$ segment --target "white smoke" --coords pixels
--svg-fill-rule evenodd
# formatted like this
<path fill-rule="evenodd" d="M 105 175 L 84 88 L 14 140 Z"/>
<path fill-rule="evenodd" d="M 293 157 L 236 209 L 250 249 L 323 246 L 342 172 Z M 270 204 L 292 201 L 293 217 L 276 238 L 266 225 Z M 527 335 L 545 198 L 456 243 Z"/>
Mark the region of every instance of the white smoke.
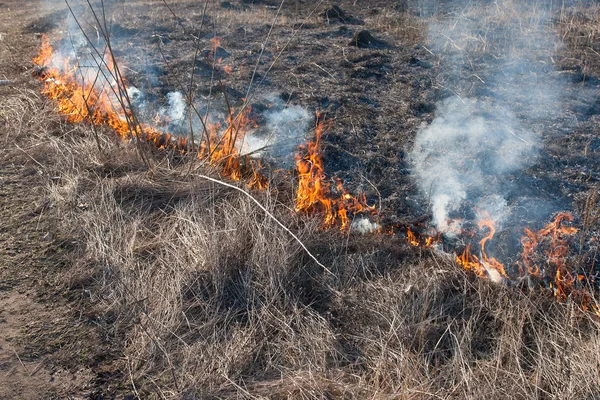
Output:
<path fill-rule="evenodd" d="M 440 232 L 454 231 L 451 213 L 459 209 L 467 199 L 476 200 L 475 205 L 484 209 L 497 220 L 505 213 L 506 200 L 497 193 L 497 186 L 503 175 L 519 169 L 533 161 L 535 154 L 535 137 L 524 129 L 507 110 L 470 99 L 449 98 L 438 105 L 436 118 L 419 132 L 412 153 L 415 174 L 421 188 L 430 200 L 434 223 Z"/>
<path fill-rule="evenodd" d="M 306 136 L 313 118 L 306 109 L 297 105 L 286 105 L 280 97 L 275 95 L 270 95 L 263 100 L 271 107 L 263 113 L 266 125 L 261 131 L 254 134 L 246 136 L 244 140 L 243 153 L 258 156 L 262 156 L 267 155 L 275 160 L 281 167 L 293 160 L 292 154 L 294 154 L 298 146 L 306 141 Z"/>
<path fill-rule="evenodd" d="M 504 192 L 513 173 L 534 164 L 541 140 L 533 125 L 536 121 L 548 117 L 559 104 L 560 84 L 552 73 L 551 56 L 561 42 L 546 30 L 549 13 L 524 0 L 510 3 L 499 1 L 492 6 L 466 4 L 461 13 L 432 25 L 430 29 L 430 46 L 447 66 L 443 76 L 447 82 L 462 83 L 471 80 L 476 83 L 453 88 L 454 95 L 438 102 L 434 120 L 419 130 L 411 154 L 414 175 L 422 192 L 429 200 L 433 223 L 439 231 L 449 234 L 460 232 L 460 217 L 466 214 L 489 214 L 498 224 L 510 214 L 510 203 Z M 477 90 L 468 90 L 479 85 Z"/>
<path fill-rule="evenodd" d="M 179 123 L 179 122 L 183 121 L 185 113 L 186 107 L 185 101 L 181 92 L 171 92 L 167 94 L 168 107 L 165 113 L 168 118 L 173 122 Z"/>
<path fill-rule="evenodd" d="M 355 219 L 351 224 L 350 228 L 352 232 L 358 232 L 356 233 L 366 234 L 378 231 L 382 227 L 378 223 L 370 221 L 368 218 L 361 217 Z"/>

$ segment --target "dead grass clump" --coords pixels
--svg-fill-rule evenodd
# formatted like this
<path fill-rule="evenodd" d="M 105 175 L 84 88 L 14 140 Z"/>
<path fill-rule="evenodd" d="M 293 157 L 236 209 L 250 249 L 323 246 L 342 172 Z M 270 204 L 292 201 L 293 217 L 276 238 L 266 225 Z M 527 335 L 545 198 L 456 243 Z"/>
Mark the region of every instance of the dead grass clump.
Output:
<path fill-rule="evenodd" d="M 63 133 L 31 137 L 39 146 L 29 148 L 28 156 L 35 158 L 47 179 L 49 201 L 60 216 L 62 237 L 73 239 L 79 249 L 70 269 L 62 273 L 67 287 L 83 287 L 94 303 L 107 340 L 122 348 L 123 385 L 141 398 L 376 398 L 552 398 L 591 398 L 600 396 L 600 324 L 595 316 L 580 311 L 574 304 L 557 304 L 549 294 L 495 285 L 460 271 L 449 258 L 434 254 L 416 252 L 393 237 L 341 237 L 333 232 L 320 232 L 312 221 L 299 221 L 273 191 L 257 195 L 261 203 L 295 233 L 331 272 L 316 265 L 289 234 L 250 199 L 236 191 L 208 181 L 190 171 L 188 164 L 170 164 L 156 157 L 150 171 L 136 159 L 134 147 L 104 138 L 101 153 L 91 136 Z"/>
<path fill-rule="evenodd" d="M 600 7 L 596 4 L 583 4 L 570 8 L 561 13 L 557 23 L 559 33 L 566 47 L 560 52 L 558 61 L 561 68 L 572 75 L 572 79 L 577 82 L 584 81 L 589 78 L 600 79 L 600 71 L 598 67 L 600 59 L 600 44 L 599 40 L 600 26 Z"/>

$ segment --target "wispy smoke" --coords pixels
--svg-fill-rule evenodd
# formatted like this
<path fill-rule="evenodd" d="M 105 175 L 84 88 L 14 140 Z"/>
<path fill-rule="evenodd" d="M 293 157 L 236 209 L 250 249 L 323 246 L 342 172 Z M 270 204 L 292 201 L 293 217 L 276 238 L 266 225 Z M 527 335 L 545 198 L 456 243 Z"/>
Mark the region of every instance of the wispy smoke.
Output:
<path fill-rule="evenodd" d="M 492 5 L 469 9 L 463 8 L 456 17 L 430 26 L 430 45 L 446 67 L 443 82 L 451 95 L 438 103 L 434 120 L 419 131 L 411 153 L 414 175 L 422 192 L 428 197 L 434 225 L 438 230 L 449 234 L 460 231 L 459 219 L 467 214 L 489 214 L 498 224 L 511 213 L 510 202 L 505 193 L 507 186 L 515 180 L 513 173 L 533 164 L 540 147 L 539 133 L 535 129 L 535 123 L 551 114 L 558 104 L 561 85 L 553 74 L 551 58 L 555 49 L 561 43 L 545 28 L 550 14 L 532 2 L 523 1 L 519 4 L 499 1 Z"/>
<path fill-rule="evenodd" d="M 267 155 L 280 167 L 290 167 L 294 161 L 293 154 L 296 152 L 299 145 L 305 143 L 309 129 L 313 120 L 313 116 L 304 108 L 297 105 L 286 105 L 280 97 L 275 95 L 265 97 L 264 102 L 270 107 L 263 113 L 265 124 L 264 128 L 245 138 L 244 152 L 260 155 Z"/>
<path fill-rule="evenodd" d="M 170 87 L 165 83 L 176 79 L 166 79 L 158 74 L 164 59 L 158 52 L 150 53 L 156 49 L 144 45 L 144 37 L 139 37 L 136 29 L 128 29 L 126 21 L 122 20 L 121 3 L 112 1 L 84 3 L 72 7 L 72 12 L 66 9 L 64 15 L 66 31 L 58 38 L 53 36 L 54 56 L 52 67 L 64 73 L 71 73 L 81 84 L 92 85 L 109 99 L 116 110 L 130 105 L 140 121 L 152 125 L 159 131 L 177 135 L 193 135 L 196 140 L 202 139 L 205 127 L 226 131 L 230 109 L 240 111 L 240 104 L 226 104 L 217 90 L 211 97 L 192 93 L 193 105 L 188 104 L 186 93 L 188 88 Z M 237 145 L 240 152 L 245 155 L 267 158 L 280 168 L 294 167 L 294 155 L 299 145 L 306 141 L 314 116 L 302 107 L 286 103 L 277 95 L 254 95 L 255 106 L 251 117 L 256 119 L 257 126 L 250 124 L 243 128 L 251 130 L 245 135 L 240 135 Z M 116 58 L 120 73 L 127 83 L 125 89 L 111 68 L 112 57 L 109 46 Z M 213 45 L 207 38 L 206 45 L 209 50 Z M 122 101 L 124 88 L 128 101 Z M 192 45 L 188 56 L 192 56 L 195 50 Z"/>

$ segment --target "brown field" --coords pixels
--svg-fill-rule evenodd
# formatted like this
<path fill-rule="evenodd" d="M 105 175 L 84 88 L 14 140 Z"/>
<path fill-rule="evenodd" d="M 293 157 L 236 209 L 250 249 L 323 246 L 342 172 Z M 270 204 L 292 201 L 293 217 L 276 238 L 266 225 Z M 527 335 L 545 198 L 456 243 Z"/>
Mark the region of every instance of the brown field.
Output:
<path fill-rule="evenodd" d="M 344 17 L 324 16 L 332 4 L 318 1 L 196 1 L 190 0 L 106 2 L 113 49 L 127 84 L 141 89 L 153 108 L 138 112 L 141 119 L 166 106 L 165 94 L 179 89 L 219 109 L 251 107 L 257 130 L 267 129 L 269 113 L 281 105 L 310 114 L 308 126 L 281 151 L 266 154 L 258 171 L 270 182 L 267 190 L 256 190 L 223 174 L 220 167 L 199 159 L 176 148 L 160 149 L 143 141 L 123 140 L 106 126 L 70 122 L 42 92 L 40 69 L 33 64 L 46 33 L 54 43 L 71 40 L 65 18 L 69 13 L 64 2 L 0 0 L 0 278 L 0 399 L 600 399 L 600 333 L 598 244 L 600 237 L 600 7 L 592 1 L 553 2 L 505 0 L 476 4 L 457 1 L 338 1 Z M 565 258 L 572 271 L 586 271 L 585 303 L 573 294 L 561 299 L 552 283 L 522 278 L 496 284 L 458 266 L 453 255 L 467 239 L 465 235 L 432 248 L 411 246 L 406 239 L 408 225 L 425 235 L 434 204 L 416 178 L 413 151 L 419 133 L 434 121 L 444 99 L 500 104 L 536 140 L 510 133 L 536 150 L 522 166 L 469 191 L 478 196 L 500 186 L 515 217 L 499 231 L 491 249 L 509 265 L 515 260 L 523 228 L 541 229 L 557 211 L 572 211 L 576 230 Z M 322 140 L 323 167 L 329 179 L 340 178 L 349 194 L 364 193 L 367 204 L 376 204 L 381 232 L 362 235 L 352 230 L 323 229 L 320 213 L 297 214 L 294 202 L 298 179 L 294 158 L 300 144 L 314 139 L 318 110 L 326 128 Z M 87 29 L 98 24 L 83 17 L 92 3 L 68 1 Z M 356 46 L 360 30 L 369 30 L 375 41 Z M 482 161 L 465 156 L 464 165 Z"/>

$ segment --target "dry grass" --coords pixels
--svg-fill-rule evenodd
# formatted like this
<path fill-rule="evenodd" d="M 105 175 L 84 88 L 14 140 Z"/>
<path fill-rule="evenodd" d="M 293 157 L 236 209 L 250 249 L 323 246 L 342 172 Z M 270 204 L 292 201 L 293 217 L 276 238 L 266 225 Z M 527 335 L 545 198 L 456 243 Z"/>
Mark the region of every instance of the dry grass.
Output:
<path fill-rule="evenodd" d="M 562 13 L 558 22 L 559 32 L 565 44 L 565 51 L 561 54 L 562 58 L 561 63 L 565 69 L 574 71 L 582 74 L 584 78 L 589 77 L 596 79 L 600 78 L 600 71 L 598 67 L 600 60 L 600 7 L 596 4 L 585 5 Z"/>
<path fill-rule="evenodd" d="M 24 145 L 17 151 L 37 166 L 47 180 L 48 198 L 59 219 L 61 236 L 73 239 L 78 249 L 71 266 L 61 277 L 67 287 L 82 282 L 107 322 L 114 345 L 122 348 L 126 390 L 139 398 L 348 399 L 512 398 L 519 399 L 576 399 L 600 397 L 600 323 L 595 315 L 580 311 L 575 304 L 556 304 L 549 294 L 484 282 L 458 269 L 451 260 L 437 254 L 415 250 L 395 238 L 350 236 L 318 231 L 316 221 L 298 219 L 290 209 L 289 194 L 270 191 L 256 195 L 264 206 L 295 233 L 334 274 L 327 273 L 310 259 L 290 235 L 244 195 L 202 179 L 199 173 L 215 176 L 212 170 L 191 171 L 188 161 L 175 161 L 162 153 L 154 155 L 153 169 L 147 170 L 132 146 L 101 135 L 101 153 L 87 127 L 66 125 L 32 93 L 22 93 L 0 108 L 5 125 L 14 133 L 10 139 Z M 484 36 L 474 39 L 478 46 L 487 46 Z M 386 27 L 393 22 L 380 16 L 379 23 Z M 397 27 L 399 34 L 411 27 Z"/>
<path fill-rule="evenodd" d="M 64 126 L 48 112 L 41 119 L 36 100 L 27 93 L 2 112 L 11 114 L 7 121 L 25 127 L 32 145 L 26 153 L 40 165 L 49 179 L 48 194 L 54 208 L 62 214 L 62 235 L 79 239 L 80 249 L 71 269 L 63 274 L 64 283 L 88 282 L 86 286 L 108 320 L 115 346 L 123 346 L 123 367 L 130 390 L 143 398 L 288 398 L 309 399 L 332 398 L 555 398 L 576 399 L 600 397 L 600 324 L 594 316 L 579 311 L 575 305 L 556 304 L 548 295 L 494 285 L 458 271 L 451 261 L 434 254 L 419 254 L 391 238 L 346 238 L 317 231 L 313 222 L 300 223 L 273 192 L 259 195 L 262 203 L 296 232 L 334 273 L 333 277 L 314 265 L 287 233 L 244 196 L 186 173 L 188 165 L 159 167 L 147 172 L 130 147 L 103 137 L 104 156 L 98 152 L 91 135 L 79 136 L 88 128 Z"/>

